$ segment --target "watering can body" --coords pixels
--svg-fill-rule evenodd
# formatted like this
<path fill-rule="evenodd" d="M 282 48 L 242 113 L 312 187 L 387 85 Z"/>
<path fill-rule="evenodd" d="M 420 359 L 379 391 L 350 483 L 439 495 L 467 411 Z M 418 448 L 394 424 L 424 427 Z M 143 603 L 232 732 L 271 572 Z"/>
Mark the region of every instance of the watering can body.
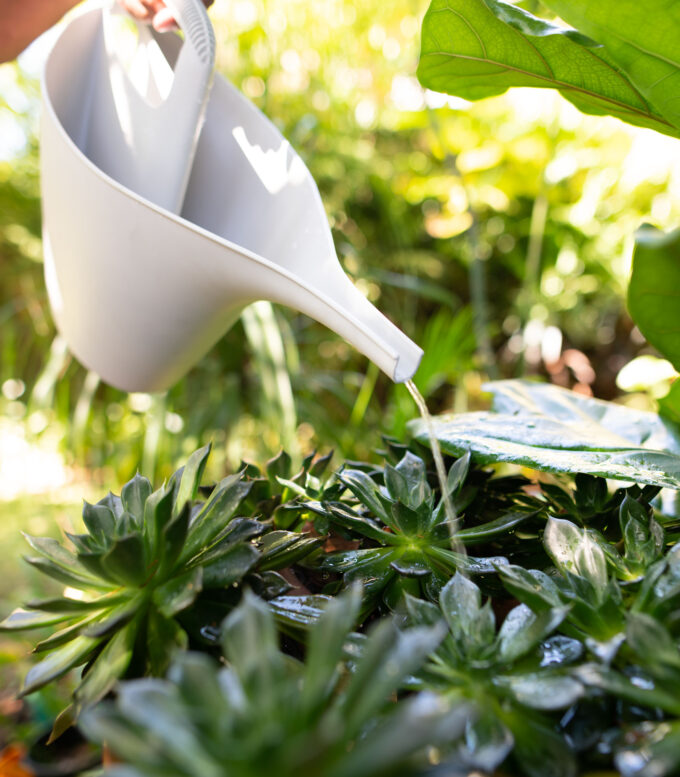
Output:
<path fill-rule="evenodd" d="M 291 306 L 334 329 L 398 382 L 413 376 L 423 352 L 368 302 L 345 275 L 338 262 L 319 192 L 306 166 L 274 126 L 228 81 L 212 74 L 214 50 L 203 5 L 185 0 L 179 14 L 186 41 L 171 33 L 155 37 L 145 31 L 146 61 L 145 94 L 141 94 L 107 46 L 106 10 L 95 9 L 75 18 L 63 31 L 49 57 L 44 73 L 41 160 L 46 285 L 57 326 L 78 359 L 109 383 L 127 391 L 161 391 L 171 386 L 223 335 L 249 303 L 262 299 Z M 148 62 L 159 57 L 171 80 L 155 79 Z"/>

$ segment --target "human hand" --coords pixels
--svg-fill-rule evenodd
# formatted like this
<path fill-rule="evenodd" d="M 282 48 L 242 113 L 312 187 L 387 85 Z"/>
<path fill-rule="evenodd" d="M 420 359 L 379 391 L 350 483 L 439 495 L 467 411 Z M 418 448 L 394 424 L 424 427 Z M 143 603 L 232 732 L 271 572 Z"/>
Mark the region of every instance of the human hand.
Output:
<path fill-rule="evenodd" d="M 150 22 L 156 31 L 161 32 L 177 29 L 177 24 L 172 12 L 166 5 L 165 0 L 118 0 L 121 6 L 136 19 L 146 22 Z M 203 0 L 206 7 L 211 6 L 214 0 Z"/>

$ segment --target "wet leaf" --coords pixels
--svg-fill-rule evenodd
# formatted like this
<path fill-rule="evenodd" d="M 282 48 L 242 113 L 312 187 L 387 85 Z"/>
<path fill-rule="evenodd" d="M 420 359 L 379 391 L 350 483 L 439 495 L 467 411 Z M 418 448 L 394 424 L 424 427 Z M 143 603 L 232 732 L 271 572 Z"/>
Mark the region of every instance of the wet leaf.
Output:
<path fill-rule="evenodd" d="M 494 394 L 494 411 L 440 416 L 433 419 L 435 434 L 445 452 L 458 456 L 469 449 L 475 461 L 482 463 L 504 461 L 551 472 L 582 473 L 672 488 L 680 488 L 680 435 L 674 427 L 657 415 L 581 396 L 557 387 L 518 380 L 489 383 L 484 387 Z M 427 432 L 422 422 L 414 421 L 411 425 L 417 439 L 427 445 Z"/>
<path fill-rule="evenodd" d="M 172 578 L 153 591 L 153 602 L 164 617 L 170 618 L 190 606 L 203 588 L 204 568 L 198 567 Z"/>
<path fill-rule="evenodd" d="M 512 692 L 518 702 L 534 709 L 543 710 L 551 710 L 564 709 L 575 703 L 585 692 L 580 682 L 569 676 L 552 675 L 537 672 L 523 675 L 501 676 L 495 679 L 497 684 L 507 688 Z"/>

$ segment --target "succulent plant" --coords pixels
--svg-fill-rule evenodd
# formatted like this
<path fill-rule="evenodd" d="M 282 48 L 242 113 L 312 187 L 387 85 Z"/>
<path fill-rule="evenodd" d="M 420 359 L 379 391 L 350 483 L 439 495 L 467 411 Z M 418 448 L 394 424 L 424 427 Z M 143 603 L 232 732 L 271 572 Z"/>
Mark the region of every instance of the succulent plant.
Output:
<path fill-rule="evenodd" d="M 504 556 L 474 557 L 461 552 L 460 545 L 476 545 L 509 536 L 514 528 L 536 514 L 536 510 L 519 503 L 493 520 L 454 531 L 447 521 L 442 498 L 436 501 L 435 492 L 428 482 L 425 461 L 407 450 L 395 467 L 387 462 L 382 473 L 383 486 L 374 477 L 361 469 L 343 468 L 338 475 L 338 480 L 354 496 L 355 504 L 339 501 L 310 502 L 309 508 L 352 537 L 363 539 L 361 548 L 339 551 L 315 558 L 316 565 L 325 572 L 342 572 L 346 586 L 359 579 L 364 586 L 368 597 L 376 602 L 380 597 L 393 608 L 404 592 L 434 599 L 457 568 L 472 574 L 494 573 L 497 566 L 508 562 Z M 447 486 L 459 513 L 469 506 L 475 494 L 465 493 L 464 486 L 470 463 L 469 456 L 464 456 L 454 462 L 449 470 Z"/>
<path fill-rule="evenodd" d="M 138 475 L 124 486 L 119 497 L 111 493 L 95 505 L 85 503 L 83 510 L 84 534 L 68 535 L 73 551 L 53 539 L 26 537 L 37 556 L 26 561 L 67 586 L 63 596 L 29 603 L 26 609 L 18 609 L 0 624 L 0 630 L 18 630 L 51 627 L 57 630 L 36 645 L 35 652 L 47 655 L 28 671 L 21 694 L 29 694 L 77 666 L 85 667 L 71 704 L 56 723 L 55 734 L 64 729 L 87 706 L 102 698 L 122 676 L 163 675 L 176 648 L 187 648 L 189 639 L 181 619 L 201 595 L 218 597 L 221 608 L 211 607 L 210 619 L 220 618 L 236 603 L 230 588 L 248 576 L 254 586 L 280 593 L 287 587 L 281 576 L 271 579 L 273 569 L 285 567 L 317 546 L 321 540 L 297 533 L 271 530 L 271 523 L 236 516 L 252 485 L 242 472 L 229 476 L 214 487 L 205 501 L 195 499 L 210 447 L 199 449 L 161 488 L 153 492 L 150 481 Z"/>
<path fill-rule="evenodd" d="M 356 589 L 330 602 L 309 633 L 304 664 L 280 651 L 273 615 L 264 602 L 251 594 L 226 618 L 222 637 L 226 666 L 220 668 L 207 656 L 188 652 L 177 657 L 166 680 L 146 679 L 122 683 L 116 703 L 104 702 L 84 715 L 81 724 L 88 737 L 108 745 L 120 763 L 106 772 L 111 777 L 259 777 L 273 769 L 279 777 L 368 777 L 423 774 L 426 767 L 425 747 L 461 734 L 469 713 L 467 705 L 452 707 L 432 692 L 424 692 L 390 703 L 390 698 L 407 676 L 416 670 L 442 637 L 441 625 L 417 627 L 401 633 L 391 621 L 384 621 L 369 633 L 349 670 L 342 654 L 359 610 L 361 593 Z"/>
<path fill-rule="evenodd" d="M 315 451 L 304 458 L 299 468 L 295 467 L 289 454 L 282 450 L 279 454 L 268 461 L 262 471 L 253 463 L 243 463 L 242 468 L 252 485 L 251 490 L 244 503 L 252 514 L 273 519 L 275 526 L 282 529 L 299 528 L 309 511 L 305 503 L 311 499 L 329 498 L 336 495 L 338 491 L 337 480 L 332 473 L 326 482 L 324 477 L 333 456 L 332 452 L 317 458 Z"/>
<path fill-rule="evenodd" d="M 498 630 L 490 599 L 483 605 L 480 589 L 458 572 L 442 590 L 438 605 L 407 596 L 407 623 L 423 626 L 440 622 L 443 615 L 448 627 L 448 634 L 419 672 L 422 685 L 444 694 L 452 703 L 466 701 L 472 705 L 475 714 L 467 726 L 464 740 L 453 752 L 471 768 L 493 773 L 511 753 L 523 773 L 535 777 L 566 777 L 574 774 L 575 764 L 567 743 L 556 731 L 556 722 L 549 714 L 554 710 L 562 710 L 574 704 L 585 693 L 582 684 L 569 673 L 570 665 L 582 655 L 583 647 L 577 640 L 552 635 L 567 615 L 567 607 L 557 606 L 536 615 L 524 604 L 511 609 Z"/>

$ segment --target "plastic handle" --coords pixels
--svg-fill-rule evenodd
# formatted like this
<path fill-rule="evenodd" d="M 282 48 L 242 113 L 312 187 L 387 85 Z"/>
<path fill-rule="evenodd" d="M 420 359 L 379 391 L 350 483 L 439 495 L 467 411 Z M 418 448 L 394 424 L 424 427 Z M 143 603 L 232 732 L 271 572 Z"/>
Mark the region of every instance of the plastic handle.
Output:
<path fill-rule="evenodd" d="M 109 13 L 103 16 L 104 37 L 107 60 L 104 66 L 108 72 L 108 96 L 95 89 L 92 114 L 96 126 L 89 136 L 88 155 L 105 172 L 136 193 L 175 213 L 181 210 L 199 136 L 205 115 L 214 71 L 215 41 L 213 29 L 202 0 L 165 0 L 184 33 L 184 41 L 179 49 L 177 36 L 166 36 L 138 22 L 139 38 L 136 62 L 139 66 L 133 79 L 116 52 L 116 40 Z M 165 48 L 171 53 L 165 67 L 155 68 L 156 52 L 162 56 Z M 112 5 L 120 13 L 120 6 Z"/>
<path fill-rule="evenodd" d="M 185 35 L 185 41 L 191 45 L 202 64 L 212 70 L 215 58 L 215 40 L 213 28 L 203 3 L 199 0 L 165 0 L 167 6 L 172 12 Z"/>

